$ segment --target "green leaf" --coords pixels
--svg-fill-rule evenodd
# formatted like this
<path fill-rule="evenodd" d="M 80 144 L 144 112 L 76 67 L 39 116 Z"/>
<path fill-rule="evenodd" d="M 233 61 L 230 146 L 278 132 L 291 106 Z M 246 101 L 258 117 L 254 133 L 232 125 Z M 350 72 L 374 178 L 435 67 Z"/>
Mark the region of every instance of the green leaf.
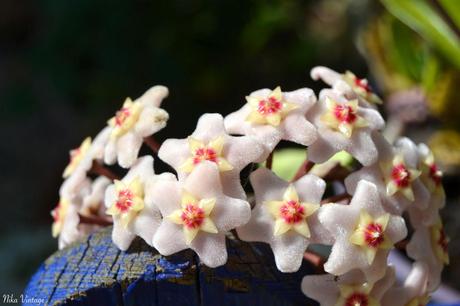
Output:
<path fill-rule="evenodd" d="M 288 148 L 275 151 L 273 158 L 273 164 L 272 171 L 278 176 L 286 181 L 290 181 L 295 175 L 300 167 L 306 159 L 306 149 Z M 345 167 L 350 167 L 353 161 L 353 157 L 348 153 L 344 151 L 341 151 L 332 156 L 331 159 L 340 162 L 341 165 Z"/>
<path fill-rule="evenodd" d="M 430 43 L 440 52 L 453 64 L 460 69 L 460 41 L 458 37 L 438 14 L 423 0 L 415 0 L 411 1 L 407 0 L 381 0 L 387 9 L 395 16 L 422 36 L 426 40 Z"/>
<path fill-rule="evenodd" d="M 460 27 L 460 12 L 459 1 L 457 0 L 438 0 L 439 4 L 443 7 L 444 11 L 448 14 L 454 23 L 459 29 Z"/>

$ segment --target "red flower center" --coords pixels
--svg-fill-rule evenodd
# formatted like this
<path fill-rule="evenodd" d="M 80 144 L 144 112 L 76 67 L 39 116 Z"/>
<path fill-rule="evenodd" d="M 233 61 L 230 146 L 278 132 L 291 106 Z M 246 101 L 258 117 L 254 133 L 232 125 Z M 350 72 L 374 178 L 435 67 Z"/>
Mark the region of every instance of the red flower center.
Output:
<path fill-rule="evenodd" d="M 362 293 L 356 292 L 348 296 L 348 297 L 345 302 L 345 306 L 368 306 L 369 304 L 369 300 L 367 295 Z"/>
<path fill-rule="evenodd" d="M 182 210 L 181 219 L 182 220 L 184 225 L 190 228 L 196 228 L 200 226 L 203 222 L 205 218 L 205 213 L 203 209 L 193 204 L 186 204 L 185 208 Z"/>
<path fill-rule="evenodd" d="M 436 186 L 437 186 L 441 185 L 442 181 L 442 174 L 441 176 L 438 168 L 437 165 L 433 163 L 433 164 L 429 166 L 429 176 L 434 182 Z"/>
<path fill-rule="evenodd" d="M 439 230 L 439 237 L 438 242 L 437 242 L 439 246 L 440 246 L 443 251 L 443 252 L 447 253 L 448 251 L 448 239 L 443 228 L 442 228 L 440 229 Z"/>
<path fill-rule="evenodd" d="M 71 149 L 70 156 L 70 164 L 72 164 L 75 160 L 81 153 L 81 149 L 80 147 L 72 150 Z"/>
<path fill-rule="evenodd" d="M 282 107 L 282 102 L 273 97 L 269 97 L 269 98 L 261 100 L 259 102 L 257 110 L 261 115 L 265 116 L 273 114 L 275 114 L 281 111 Z"/>
<path fill-rule="evenodd" d="M 118 192 L 118 196 L 117 200 L 115 204 L 117 208 L 121 213 L 125 213 L 126 212 L 130 209 L 133 204 L 133 200 L 134 196 L 131 190 L 127 189 L 125 189 Z"/>
<path fill-rule="evenodd" d="M 116 112 L 115 119 L 115 125 L 118 126 L 122 126 L 126 120 L 131 114 L 131 112 L 129 108 L 123 107 L 118 111 Z"/>
<path fill-rule="evenodd" d="M 280 208 L 280 212 L 281 216 L 285 222 L 291 224 L 296 223 L 302 220 L 304 216 L 304 207 L 297 201 L 292 200 L 285 202 Z"/>
<path fill-rule="evenodd" d="M 218 158 L 217 152 L 213 149 L 212 148 L 204 147 L 205 148 L 200 148 L 196 150 L 194 156 L 193 160 L 193 164 L 198 164 L 202 161 L 206 160 L 214 162 L 217 162 Z"/>
<path fill-rule="evenodd" d="M 338 121 L 346 123 L 354 123 L 357 118 L 357 117 L 356 113 L 351 106 L 338 104 L 340 105 L 336 105 L 333 112 Z"/>
<path fill-rule="evenodd" d="M 58 222 L 60 219 L 60 214 L 59 212 L 61 208 L 61 203 L 58 203 L 56 207 L 52 210 L 51 214 L 53 218 L 54 222 Z"/>
<path fill-rule="evenodd" d="M 395 166 L 394 166 L 391 172 L 391 177 L 392 179 L 399 188 L 404 188 L 408 187 L 410 183 L 411 175 L 407 168 L 406 168 L 404 164 L 400 164 Z"/>
<path fill-rule="evenodd" d="M 366 244 L 370 247 L 375 248 L 379 246 L 384 240 L 384 236 L 382 226 L 379 224 L 375 223 L 371 223 L 366 226 L 366 227 L 364 231 L 364 237 Z"/>
<path fill-rule="evenodd" d="M 372 89 L 368 83 L 365 79 L 361 79 L 356 77 L 354 81 L 356 86 L 360 87 L 368 93 L 372 92 Z"/>

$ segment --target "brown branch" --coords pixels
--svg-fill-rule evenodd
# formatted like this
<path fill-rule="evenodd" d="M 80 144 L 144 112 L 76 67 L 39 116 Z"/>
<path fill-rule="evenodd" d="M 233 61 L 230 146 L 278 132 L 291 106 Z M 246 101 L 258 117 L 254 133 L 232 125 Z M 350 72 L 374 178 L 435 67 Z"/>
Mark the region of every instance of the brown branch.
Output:
<path fill-rule="evenodd" d="M 295 181 L 301 177 L 306 174 L 312 169 L 315 164 L 315 163 L 312 162 L 306 159 L 299 168 L 293 178 L 292 178 L 291 182 Z"/>
<path fill-rule="evenodd" d="M 317 273 L 321 274 L 325 272 L 324 269 L 324 264 L 326 260 L 320 255 L 312 251 L 306 251 L 304 254 L 304 259 L 311 263 L 314 266 Z"/>
<path fill-rule="evenodd" d="M 405 240 L 400 241 L 395 244 L 395 248 L 399 250 L 406 250 L 407 245 L 409 242 L 407 239 L 403 239 Z"/>
<path fill-rule="evenodd" d="M 349 200 L 351 199 L 351 195 L 350 195 L 347 193 L 343 193 L 341 194 L 335 195 L 328 198 L 323 199 L 321 202 L 321 204 L 336 203 L 346 199 Z"/>
<path fill-rule="evenodd" d="M 144 138 L 144 143 L 152 150 L 154 154 L 157 154 L 161 145 L 161 144 L 156 141 L 153 137 L 148 137 Z"/>
<path fill-rule="evenodd" d="M 109 226 L 113 224 L 114 223 L 110 220 L 100 217 L 86 216 L 79 214 L 80 222 L 80 224 L 98 225 L 103 226 Z"/>
<path fill-rule="evenodd" d="M 349 170 L 339 164 L 334 167 L 325 175 L 324 175 L 323 179 L 327 181 L 332 181 L 337 180 L 342 181 L 350 174 L 350 170 Z"/>
<path fill-rule="evenodd" d="M 271 152 L 267 158 L 266 163 L 266 169 L 267 167 L 270 171 L 272 169 L 273 161 L 273 152 Z"/>
<path fill-rule="evenodd" d="M 104 176 L 112 180 L 119 179 L 119 176 L 111 171 L 111 170 L 105 167 L 101 164 L 95 161 L 93 161 L 92 167 L 90 170 L 90 172 L 103 176 Z"/>

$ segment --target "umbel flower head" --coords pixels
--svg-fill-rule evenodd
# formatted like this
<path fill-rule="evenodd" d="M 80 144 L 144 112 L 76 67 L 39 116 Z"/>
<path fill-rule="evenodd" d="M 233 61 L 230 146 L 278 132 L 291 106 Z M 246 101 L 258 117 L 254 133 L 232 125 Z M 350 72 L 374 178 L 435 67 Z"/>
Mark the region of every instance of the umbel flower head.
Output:
<path fill-rule="evenodd" d="M 112 240 L 119 249 L 126 252 L 137 235 L 165 256 L 189 249 L 195 251 L 201 262 L 209 267 L 223 266 L 227 260 L 226 238 L 270 244 L 278 270 L 285 272 L 296 272 L 307 259 L 325 275 L 307 275 L 302 282 L 302 291 L 323 306 L 417 306 L 426 304 L 430 294 L 439 286 L 442 269 L 449 263 L 448 239 L 439 215 L 446 196 L 442 187 L 442 173 L 428 147 L 422 144 L 417 147 L 410 139 L 402 138 L 391 145 L 382 134 L 385 123 L 377 108 L 380 101 L 372 91 L 367 80 L 358 78 L 351 72 L 341 74 L 324 67 L 316 67 L 310 72 L 313 78 L 323 80 L 332 87 L 321 90 L 318 100 L 311 89 L 305 88 L 285 93 L 279 88 L 258 90 L 247 96 L 245 106 L 225 117 L 219 114 L 205 114 L 200 117 L 193 133 L 185 139 L 168 139 L 157 149 L 151 136 L 166 125 L 168 114 L 158 107 L 169 92 L 164 86 L 154 86 L 136 100 L 126 99 L 122 107 L 94 139 L 86 138 L 78 148 L 70 152 L 71 160 L 64 172 L 59 204 L 52 212 L 53 219 L 52 234 L 57 237 L 62 248 L 109 223 L 113 223 Z M 282 139 L 305 148 L 306 158 L 292 179 L 279 166 L 274 151 Z M 395 268 L 388 264 L 389 254 L 396 245 L 406 248 L 407 256 L 415 261 L 403 285 L 395 282 Z M 169 173 L 155 174 L 152 156 L 137 157 L 144 141 L 160 159 L 173 168 L 177 175 Z M 345 150 L 354 161 L 346 164 L 333 155 Z M 407 212 L 413 234 L 401 244 L 408 232 L 403 215 Z"/>

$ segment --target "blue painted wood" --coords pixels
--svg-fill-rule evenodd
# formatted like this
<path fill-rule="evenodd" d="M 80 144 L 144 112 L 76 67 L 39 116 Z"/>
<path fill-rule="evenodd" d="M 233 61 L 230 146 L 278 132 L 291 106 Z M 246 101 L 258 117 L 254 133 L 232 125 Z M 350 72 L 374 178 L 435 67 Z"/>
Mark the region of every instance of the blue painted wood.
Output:
<path fill-rule="evenodd" d="M 46 260 L 32 277 L 23 294 L 28 297 L 45 299 L 47 305 L 57 305 L 146 306 L 216 306 L 255 305 L 272 306 L 318 305 L 301 294 L 300 283 L 303 276 L 313 271 L 305 262 L 299 272 L 284 274 L 276 269 L 273 256 L 268 246 L 264 244 L 251 244 L 231 239 L 226 240 L 230 258 L 226 265 L 215 269 L 211 269 L 199 263 L 197 256 L 190 250 L 181 252 L 173 256 L 165 257 L 160 255 L 140 239 L 135 240 L 129 250 L 124 253 L 118 250 L 111 240 L 111 228 L 107 228 L 88 237 L 86 241 L 78 243 L 56 253 Z"/>

